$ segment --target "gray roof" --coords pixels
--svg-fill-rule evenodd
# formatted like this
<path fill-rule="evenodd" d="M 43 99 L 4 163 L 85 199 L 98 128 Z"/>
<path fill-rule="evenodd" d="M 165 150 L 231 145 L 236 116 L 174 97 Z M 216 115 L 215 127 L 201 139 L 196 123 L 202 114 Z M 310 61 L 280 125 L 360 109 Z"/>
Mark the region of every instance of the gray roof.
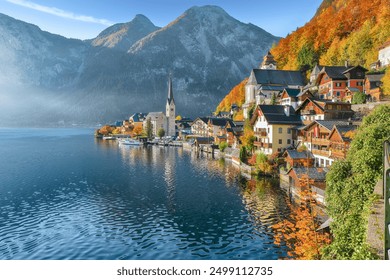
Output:
<path fill-rule="evenodd" d="M 301 92 L 301 90 L 299 89 L 286 88 L 284 89 L 290 97 L 298 97 L 298 96 Z"/>
<path fill-rule="evenodd" d="M 305 159 L 310 158 L 310 159 L 314 158 L 312 153 L 309 151 L 304 151 L 290 150 L 286 150 L 286 152 L 289 156 L 290 157 L 294 159 Z"/>
<path fill-rule="evenodd" d="M 366 74 L 366 78 L 371 82 L 380 82 L 384 76 L 385 74 L 383 73 L 381 74 Z"/>
<path fill-rule="evenodd" d="M 291 106 L 289 106 L 290 114 L 289 116 L 286 115 L 284 109 L 285 106 L 277 105 L 258 105 L 259 108 L 262 112 L 266 120 L 269 124 L 291 124 L 298 125 L 302 123 L 302 122 L 299 115 L 295 114 L 295 109 Z"/>
<path fill-rule="evenodd" d="M 321 72 L 325 72 L 330 78 L 340 80 L 347 80 L 347 78 L 344 74 L 344 72 L 345 72 L 351 68 L 353 67 L 337 66 L 324 66 Z"/>
<path fill-rule="evenodd" d="M 137 113 L 133 114 L 130 118 L 131 120 L 132 118 L 134 122 L 143 122 L 145 119 L 147 115 L 147 113 Z"/>
<path fill-rule="evenodd" d="M 228 123 L 233 123 L 232 119 L 228 118 L 211 118 L 209 119 L 212 125 L 217 126 L 226 126 L 227 123 L 230 122 Z"/>
<path fill-rule="evenodd" d="M 168 86 L 168 97 L 167 101 L 169 105 L 172 101 L 174 103 L 173 91 L 172 86 L 172 81 L 171 77 L 169 77 Z"/>
<path fill-rule="evenodd" d="M 357 88 L 351 87 L 346 87 L 352 92 L 359 92 L 361 91 Z"/>
<path fill-rule="evenodd" d="M 340 133 L 344 141 L 350 141 L 353 140 L 349 137 L 346 137 L 345 135 L 347 132 L 356 130 L 358 127 L 355 125 L 336 125 L 336 128 Z"/>
<path fill-rule="evenodd" d="M 304 167 L 293 167 L 292 169 L 296 174 L 299 177 L 303 176 L 308 174 L 309 178 L 313 179 L 317 181 L 325 181 L 326 177 L 326 173 L 328 172 L 328 169 L 326 168 L 308 167 L 310 168 Z"/>
<path fill-rule="evenodd" d="M 296 85 L 300 86 L 304 86 L 305 84 L 304 78 L 301 72 L 299 71 L 275 70 L 265 69 L 253 69 L 251 75 L 250 80 L 249 78 L 248 83 L 252 83 L 264 85 L 281 86 Z"/>
<path fill-rule="evenodd" d="M 348 125 L 348 121 L 336 120 L 317 120 L 314 122 L 316 122 L 330 131 L 331 131 L 334 126 L 343 126 Z"/>

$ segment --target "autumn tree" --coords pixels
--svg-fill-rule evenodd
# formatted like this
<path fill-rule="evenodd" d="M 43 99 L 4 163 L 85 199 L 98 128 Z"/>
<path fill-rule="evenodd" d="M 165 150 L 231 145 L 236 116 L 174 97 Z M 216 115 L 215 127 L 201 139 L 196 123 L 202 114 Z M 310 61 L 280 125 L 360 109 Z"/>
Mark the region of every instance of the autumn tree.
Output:
<path fill-rule="evenodd" d="M 319 224 L 317 217 L 319 213 L 317 209 L 313 193 L 310 186 L 314 182 L 306 176 L 303 176 L 300 180 L 300 188 L 299 192 L 302 199 L 299 203 L 293 204 L 295 203 L 288 202 L 290 212 L 289 216 L 271 227 L 275 230 L 275 244 L 280 245 L 285 244 L 288 249 L 288 255 L 290 258 L 304 260 L 318 260 L 323 258 L 322 250 L 324 246 L 330 243 L 330 237 L 328 233 L 317 231 Z"/>
<path fill-rule="evenodd" d="M 254 142 L 256 138 L 255 138 L 253 129 L 251 125 L 250 124 L 249 120 L 246 120 L 244 126 L 244 132 L 240 139 L 243 147 L 244 146 L 248 149 L 246 150 L 252 151 L 254 147 Z"/>
<path fill-rule="evenodd" d="M 382 85 L 383 94 L 386 95 L 390 95 L 390 68 L 389 66 L 385 73 L 384 77 L 382 79 L 383 87 Z"/>
<path fill-rule="evenodd" d="M 133 129 L 133 133 L 136 135 L 141 135 L 142 133 L 142 127 L 141 126 L 137 126 Z"/>

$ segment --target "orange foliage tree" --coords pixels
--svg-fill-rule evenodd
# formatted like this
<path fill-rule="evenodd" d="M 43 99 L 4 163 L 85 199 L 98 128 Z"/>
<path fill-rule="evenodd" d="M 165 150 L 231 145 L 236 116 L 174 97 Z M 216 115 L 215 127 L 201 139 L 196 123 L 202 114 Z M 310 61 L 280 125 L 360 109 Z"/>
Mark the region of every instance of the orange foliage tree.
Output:
<path fill-rule="evenodd" d="M 353 65 L 360 64 L 368 68 L 371 62 L 377 61 L 378 49 L 387 39 L 390 35 L 390 0 L 372 0 L 368 1 L 354 0 L 334 0 L 332 1 L 324 1 L 317 11 L 316 15 L 306 24 L 281 40 L 271 51 L 278 63 L 279 69 L 291 69 L 298 70 L 307 64 L 310 65 L 314 62 L 318 62 L 323 65 L 343 65 L 347 59 Z"/>
<path fill-rule="evenodd" d="M 274 243 L 277 245 L 285 244 L 289 249 L 288 254 L 289 258 L 304 260 L 316 260 L 321 259 L 322 255 L 321 249 L 331 241 L 329 234 L 324 232 L 316 231 L 319 225 L 317 219 L 318 211 L 315 205 L 314 195 L 310 187 L 311 182 L 307 176 L 300 179 L 300 197 L 302 198 L 299 204 L 288 203 L 290 210 L 290 215 L 273 226 L 275 233 Z"/>
<path fill-rule="evenodd" d="M 230 92 L 220 103 L 217 107 L 216 110 L 217 113 L 223 111 L 230 111 L 232 104 L 236 104 L 237 106 L 241 108 L 243 103 L 245 102 L 245 86 L 247 82 L 248 79 L 244 79 L 244 80 L 234 87 Z M 242 112 L 240 109 L 239 111 L 235 113 L 235 120 L 241 120 L 243 119 Z"/>

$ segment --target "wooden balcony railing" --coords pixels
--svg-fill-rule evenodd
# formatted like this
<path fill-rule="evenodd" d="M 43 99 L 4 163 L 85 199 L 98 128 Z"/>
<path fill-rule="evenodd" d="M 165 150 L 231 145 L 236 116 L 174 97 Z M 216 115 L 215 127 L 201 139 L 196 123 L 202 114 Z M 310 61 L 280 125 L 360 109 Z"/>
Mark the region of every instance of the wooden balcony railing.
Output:
<path fill-rule="evenodd" d="M 330 142 L 328 139 L 322 138 L 312 138 L 311 141 L 312 144 L 316 145 L 325 146 L 329 146 Z"/>
<path fill-rule="evenodd" d="M 261 132 L 257 132 L 257 130 L 254 134 L 256 135 L 254 136 L 263 137 L 267 137 L 268 135 L 268 133 L 263 131 Z"/>

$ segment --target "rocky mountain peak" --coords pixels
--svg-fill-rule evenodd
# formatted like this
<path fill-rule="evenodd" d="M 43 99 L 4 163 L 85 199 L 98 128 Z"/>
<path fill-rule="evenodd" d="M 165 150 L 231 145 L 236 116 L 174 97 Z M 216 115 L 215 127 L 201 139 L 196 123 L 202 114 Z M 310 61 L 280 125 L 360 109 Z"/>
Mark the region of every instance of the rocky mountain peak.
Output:
<path fill-rule="evenodd" d="M 159 29 L 145 16 L 140 14 L 137 14 L 132 21 L 125 23 L 120 23 L 109 27 L 101 32 L 96 38 L 92 40 L 92 45 L 96 47 L 98 46 L 102 47 L 113 48 L 120 50 L 127 51 L 135 42 L 153 32 Z"/>

